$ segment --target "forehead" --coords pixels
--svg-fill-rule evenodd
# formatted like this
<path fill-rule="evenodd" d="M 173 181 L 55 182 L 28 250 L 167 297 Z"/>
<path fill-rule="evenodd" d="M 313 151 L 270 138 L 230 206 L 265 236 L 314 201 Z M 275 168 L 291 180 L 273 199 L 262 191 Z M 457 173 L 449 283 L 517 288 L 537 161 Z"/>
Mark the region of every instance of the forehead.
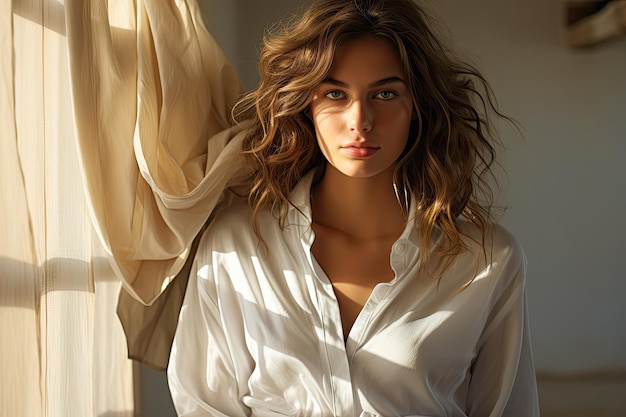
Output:
<path fill-rule="evenodd" d="M 381 37 L 371 36 L 365 36 L 345 41 L 336 49 L 332 65 L 329 72 L 329 77 L 333 78 L 360 77 L 380 77 L 380 79 L 392 76 L 404 78 L 404 68 L 399 54 L 394 44 L 389 40 Z"/>

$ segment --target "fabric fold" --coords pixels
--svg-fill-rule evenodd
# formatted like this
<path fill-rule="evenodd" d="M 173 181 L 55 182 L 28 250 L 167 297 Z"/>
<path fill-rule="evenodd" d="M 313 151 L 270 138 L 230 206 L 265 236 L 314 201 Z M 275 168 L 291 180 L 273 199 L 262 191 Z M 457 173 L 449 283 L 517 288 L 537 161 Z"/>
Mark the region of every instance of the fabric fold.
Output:
<path fill-rule="evenodd" d="M 217 205 L 224 190 L 231 185 L 245 183 L 245 170 L 238 157 L 246 126 L 232 123 L 231 110 L 242 91 L 236 72 L 205 26 L 196 1 L 152 0 L 67 0 L 66 5 L 67 37 L 75 124 L 83 177 L 92 220 L 114 270 L 124 284 L 117 311 L 127 335 L 130 356 L 158 369 L 163 368 L 166 363 L 187 278 L 183 269 L 192 253 L 192 243 Z M 179 284 L 165 293 L 174 280 Z"/>
<path fill-rule="evenodd" d="M 230 141 L 245 129 L 231 122 L 230 111 L 242 91 L 235 71 L 205 26 L 197 4 L 192 1 L 137 1 L 135 8 L 129 0 L 103 1 L 72 0 L 66 6 L 67 30 L 70 58 L 73 100 L 81 160 L 92 216 L 100 237 L 126 290 L 143 304 L 151 305 L 183 267 L 193 240 L 215 206 L 223 190 L 242 176 L 241 164 L 237 162 L 240 140 Z M 134 19 L 122 19 L 130 13 Z"/>

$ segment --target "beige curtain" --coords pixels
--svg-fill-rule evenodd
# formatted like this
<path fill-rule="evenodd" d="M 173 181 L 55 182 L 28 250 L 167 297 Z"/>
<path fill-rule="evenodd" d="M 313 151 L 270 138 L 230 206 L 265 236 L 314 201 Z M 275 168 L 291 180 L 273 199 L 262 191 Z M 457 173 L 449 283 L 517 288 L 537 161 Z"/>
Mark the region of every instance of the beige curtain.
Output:
<path fill-rule="evenodd" d="M 132 366 L 127 354 L 157 368 L 164 369 L 186 280 L 184 264 L 190 260 L 192 243 L 218 203 L 225 187 L 245 184 L 244 172 L 237 156 L 245 126 L 231 126 L 230 109 L 240 93 L 238 77 L 206 29 L 194 0 L 14 0 L 0 3 L 0 334 L 0 416 L 92 416 L 121 417 L 133 414 Z M 123 285 L 124 289 L 117 307 L 118 292 Z M 124 337 L 116 309 L 128 338 Z"/>
<path fill-rule="evenodd" d="M 134 3 L 124 0 L 74 0 L 68 8 L 68 39 L 76 119 L 81 154 L 91 206 L 102 240 L 112 255 L 116 269 L 127 284 L 126 289 L 136 298 L 150 305 L 185 263 L 191 242 L 203 225 L 225 186 L 231 183 L 240 170 L 240 164 L 233 163 L 240 140 L 227 144 L 240 127 L 230 128 L 230 110 L 240 93 L 238 77 L 207 31 L 195 2 L 154 0 Z"/>
<path fill-rule="evenodd" d="M 158 369 L 165 368 L 187 277 L 181 270 L 190 257 L 192 243 L 216 206 L 225 187 L 245 185 L 244 169 L 238 158 L 245 125 L 232 125 L 230 111 L 242 91 L 236 73 L 205 27 L 199 8 L 195 1 L 149 0 L 132 2 L 128 0 L 71 0 L 66 8 L 71 80 L 79 148 L 91 212 L 100 238 L 111 257 L 113 267 L 125 285 L 118 310 L 128 339 L 130 356 Z"/>
<path fill-rule="evenodd" d="M 133 415 L 132 362 L 127 359 L 124 334 L 115 314 L 117 295 L 121 284 L 109 266 L 104 252 L 93 231 L 84 192 L 74 130 L 74 121 L 71 102 L 64 5 L 55 1 L 35 0 L 26 1 L 0 2 L 0 366 L 0 415 L 9 417 L 88 416 L 129 417 Z"/>

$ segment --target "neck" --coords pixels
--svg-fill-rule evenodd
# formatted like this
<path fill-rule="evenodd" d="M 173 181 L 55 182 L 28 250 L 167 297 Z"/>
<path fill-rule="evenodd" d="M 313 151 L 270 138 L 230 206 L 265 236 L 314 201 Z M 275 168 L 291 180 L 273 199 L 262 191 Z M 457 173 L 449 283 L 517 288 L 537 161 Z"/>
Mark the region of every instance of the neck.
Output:
<path fill-rule="evenodd" d="M 336 170 L 329 165 L 323 177 L 312 192 L 313 205 L 312 209 L 313 217 L 313 222 L 319 225 L 337 230 L 357 238 L 375 238 L 401 235 L 407 220 L 393 190 L 392 170 L 370 178 L 355 178 L 349 177 Z"/>

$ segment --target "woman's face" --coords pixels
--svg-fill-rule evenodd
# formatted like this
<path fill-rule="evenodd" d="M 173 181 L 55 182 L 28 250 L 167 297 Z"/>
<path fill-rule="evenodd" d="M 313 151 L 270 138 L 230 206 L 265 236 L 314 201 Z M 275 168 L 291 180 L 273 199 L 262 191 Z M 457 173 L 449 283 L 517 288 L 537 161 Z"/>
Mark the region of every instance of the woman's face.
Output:
<path fill-rule="evenodd" d="M 391 175 L 396 163 L 406 146 L 413 112 L 413 102 L 399 55 L 393 45 L 388 41 L 379 37 L 367 36 L 343 43 L 336 52 L 333 64 L 327 78 L 316 88 L 311 104 L 311 110 L 319 146 L 329 164 L 328 169 L 333 168 L 350 177 L 366 178 L 381 175 Z"/>

